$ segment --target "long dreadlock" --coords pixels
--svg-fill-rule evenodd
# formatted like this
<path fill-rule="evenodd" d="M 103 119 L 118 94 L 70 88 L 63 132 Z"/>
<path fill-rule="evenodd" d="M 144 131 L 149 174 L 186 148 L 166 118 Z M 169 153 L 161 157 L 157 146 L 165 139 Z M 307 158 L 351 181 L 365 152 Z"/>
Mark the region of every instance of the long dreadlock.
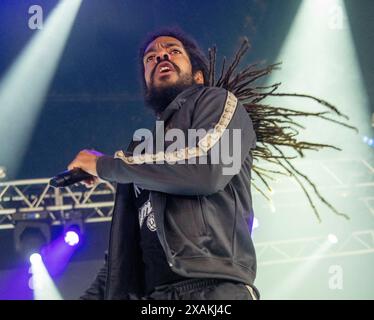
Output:
<path fill-rule="evenodd" d="M 231 64 L 226 69 L 226 59 L 224 57 L 219 77 L 216 81 L 216 47 L 209 49 L 209 86 L 221 87 L 233 93 L 243 105 L 252 119 L 257 138 L 257 147 L 251 151 L 255 163 L 267 163 L 275 166 L 275 170 L 268 169 L 256 164 L 251 167 L 256 176 L 265 186 L 267 190 L 271 191 L 270 183 L 276 176 L 285 175 L 294 178 L 305 194 L 317 218 L 322 221 L 310 193 L 305 186 L 304 183 L 310 186 L 317 197 L 336 214 L 349 219 L 347 215 L 340 212 L 323 197 L 314 183 L 291 163 L 297 156 L 287 156 L 284 149 L 293 150 L 297 153 L 298 157 L 304 158 L 304 151 L 309 150 L 317 151 L 324 148 L 341 149 L 333 145 L 308 142 L 298 140 L 299 129 L 305 128 L 294 120 L 299 117 L 316 117 L 351 129 L 358 130 L 343 121 L 337 120 L 333 116 L 344 119 L 349 120 L 347 116 L 341 113 L 335 106 L 324 100 L 307 94 L 283 93 L 278 92 L 281 82 L 268 86 L 255 86 L 256 81 L 269 75 L 280 67 L 280 63 L 272 64 L 261 68 L 258 64 L 252 64 L 237 72 L 239 63 L 250 47 L 248 39 L 244 38 Z M 307 112 L 291 109 L 277 107 L 261 103 L 266 97 L 294 97 L 310 99 L 325 107 L 327 111 L 319 112 Z M 253 187 L 269 200 L 264 191 L 252 180 Z"/>
<path fill-rule="evenodd" d="M 251 182 L 252 186 L 266 198 L 270 200 L 264 191 L 256 182 L 256 177 L 262 182 L 267 190 L 271 191 L 271 182 L 278 176 L 289 176 L 295 179 L 305 194 L 317 218 L 321 221 L 320 216 L 310 193 L 306 188 L 305 183 L 311 187 L 315 195 L 329 208 L 338 215 L 350 219 L 346 214 L 341 213 L 322 196 L 317 187 L 310 179 L 296 168 L 292 162 L 297 157 L 303 158 L 306 150 L 318 151 L 324 148 L 329 148 L 337 150 L 342 150 L 334 145 L 298 141 L 299 129 L 306 129 L 294 119 L 303 117 L 318 118 L 352 129 L 358 130 L 346 123 L 349 118 L 338 110 L 335 106 L 324 100 L 307 94 L 277 92 L 282 83 L 276 83 L 269 86 L 262 86 L 256 85 L 257 82 L 280 68 L 280 63 L 273 64 L 263 67 L 258 64 L 251 64 L 237 71 L 240 62 L 250 47 L 248 39 L 244 38 L 231 64 L 226 69 L 226 59 L 224 57 L 218 80 L 216 74 L 216 65 L 217 51 L 216 47 L 209 49 L 208 60 L 198 46 L 195 40 L 178 27 L 174 26 L 161 29 L 148 35 L 139 51 L 139 62 L 141 66 L 141 80 L 144 88 L 146 87 L 144 79 L 144 69 L 142 60 L 145 49 L 150 42 L 160 36 L 170 36 L 180 40 L 189 56 L 192 66 L 192 72 L 201 71 L 204 76 L 204 85 L 221 87 L 233 93 L 244 106 L 252 120 L 257 139 L 257 147 L 251 151 L 254 161 L 252 169 L 255 175 Z M 318 112 L 307 112 L 286 108 L 277 107 L 262 103 L 268 97 L 293 97 L 310 99 L 325 107 L 326 111 Z M 287 155 L 292 149 L 298 156 L 291 156 Z M 274 169 L 265 168 L 266 165 L 272 165 Z"/>

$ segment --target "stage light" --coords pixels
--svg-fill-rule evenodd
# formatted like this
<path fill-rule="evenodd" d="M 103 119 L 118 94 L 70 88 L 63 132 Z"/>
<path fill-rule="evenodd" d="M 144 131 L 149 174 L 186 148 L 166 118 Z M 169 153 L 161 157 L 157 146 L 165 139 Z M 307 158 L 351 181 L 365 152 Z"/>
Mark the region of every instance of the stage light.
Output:
<path fill-rule="evenodd" d="M 14 216 L 15 225 L 14 234 L 14 240 L 16 252 L 20 254 L 24 260 L 30 259 L 32 254 L 41 252 L 42 247 L 43 247 L 49 243 L 51 239 L 50 222 L 49 217 L 47 213 L 15 213 Z"/>
<path fill-rule="evenodd" d="M 333 244 L 334 244 L 338 243 L 338 239 L 336 235 L 332 234 L 329 234 L 328 237 L 328 241 Z"/>
<path fill-rule="evenodd" d="M 8 70 L 0 82 L 0 144 L 1 148 L 0 163 L 8 168 L 8 176 L 14 176 L 25 152 L 40 111 L 59 63 L 82 0 L 61 0 L 47 18 L 42 30 L 35 31 L 34 36 Z"/>
<path fill-rule="evenodd" d="M 71 246 L 74 246 L 78 244 L 80 239 L 80 238 L 77 232 L 73 231 L 67 231 L 64 238 L 65 243 Z"/>
<path fill-rule="evenodd" d="M 46 267 L 40 254 L 35 253 L 30 256 L 31 267 L 29 273 L 33 274 L 30 279 L 28 284 L 30 289 L 33 290 L 34 298 L 36 300 L 60 300 L 62 299 L 61 295 L 55 285 Z"/>
<path fill-rule="evenodd" d="M 72 211 L 68 212 L 64 212 L 64 242 L 70 246 L 77 246 L 80 242 L 82 235 L 83 237 L 84 231 L 84 226 L 83 222 L 82 215 L 79 211 Z"/>
<path fill-rule="evenodd" d="M 363 142 L 369 146 L 372 147 L 374 147 L 374 139 L 367 136 L 364 136 L 363 138 Z"/>
<path fill-rule="evenodd" d="M 39 263 L 42 262 L 42 258 L 40 254 L 38 253 L 34 253 L 32 254 L 31 254 L 29 259 L 31 264 L 35 264 L 34 265 Z"/>

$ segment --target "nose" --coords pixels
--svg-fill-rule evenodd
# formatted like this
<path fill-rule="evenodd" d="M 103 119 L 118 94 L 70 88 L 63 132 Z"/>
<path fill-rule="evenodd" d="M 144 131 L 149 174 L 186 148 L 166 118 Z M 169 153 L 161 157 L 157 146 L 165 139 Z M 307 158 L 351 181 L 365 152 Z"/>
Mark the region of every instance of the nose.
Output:
<path fill-rule="evenodd" d="M 156 58 L 157 62 L 157 63 L 161 61 L 162 60 L 161 57 L 162 55 L 164 61 L 165 60 L 170 60 L 169 57 L 170 56 L 166 53 L 161 53 L 163 54 L 158 54 Z"/>

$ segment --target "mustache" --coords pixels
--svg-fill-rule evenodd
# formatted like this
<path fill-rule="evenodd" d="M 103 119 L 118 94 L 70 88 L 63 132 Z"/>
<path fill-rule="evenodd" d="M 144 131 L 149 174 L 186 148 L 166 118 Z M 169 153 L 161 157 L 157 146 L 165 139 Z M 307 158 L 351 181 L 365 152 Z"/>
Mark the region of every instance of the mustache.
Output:
<path fill-rule="evenodd" d="M 154 80 L 154 75 L 157 69 L 160 64 L 166 61 L 173 65 L 174 68 L 177 73 L 180 73 L 180 70 L 178 66 L 168 59 L 162 59 L 164 60 L 160 60 L 156 65 L 152 71 L 150 77 L 153 82 Z"/>

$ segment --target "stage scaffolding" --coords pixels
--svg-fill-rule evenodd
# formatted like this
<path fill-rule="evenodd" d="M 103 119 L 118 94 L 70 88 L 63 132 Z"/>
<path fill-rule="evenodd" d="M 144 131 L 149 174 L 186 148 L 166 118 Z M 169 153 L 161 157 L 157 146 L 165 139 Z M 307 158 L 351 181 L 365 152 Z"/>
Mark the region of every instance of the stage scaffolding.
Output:
<path fill-rule="evenodd" d="M 88 189 L 81 185 L 76 185 L 58 189 L 48 186 L 49 178 L 44 179 L 19 180 L 0 183 L 0 229 L 13 229 L 15 224 L 14 215 L 33 213 L 47 214 L 50 219 L 52 225 L 62 225 L 66 212 L 79 211 L 85 223 L 102 222 L 107 222 L 111 220 L 114 201 L 115 186 L 105 181 L 93 188 Z M 314 237 L 262 242 L 254 241 L 259 265 L 269 265 L 335 257 L 349 256 L 374 253 L 374 230 L 371 225 L 365 230 L 353 231 L 337 243 L 326 246 L 326 237 Z M 328 186 L 321 186 L 321 190 L 332 189 L 346 190 L 350 188 L 355 199 L 364 203 L 370 215 L 374 215 L 374 192 L 372 192 L 374 185 L 374 173 L 373 166 L 368 161 L 357 159 L 343 160 L 339 162 L 313 162 L 319 166 L 318 171 L 324 175 L 329 174 L 335 183 Z M 340 177 L 334 170 L 339 165 L 346 165 L 350 168 L 356 168 L 361 167 L 348 182 L 346 174 Z M 284 193 L 292 193 L 296 190 L 282 188 L 275 193 L 280 196 Z M 359 196 L 364 188 L 368 191 L 366 196 Z M 260 196 L 254 193 L 254 198 Z M 321 250 L 324 246 L 326 250 Z"/>
<path fill-rule="evenodd" d="M 14 228 L 14 214 L 47 213 L 51 221 L 51 225 L 61 225 L 66 212 L 77 211 L 81 213 L 84 222 L 88 223 L 110 221 L 114 202 L 114 194 L 115 188 L 111 183 L 105 182 L 101 183 L 94 188 L 88 189 L 81 185 L 59 188 L 54 188 L 49 185 L 49 178 L 41 179 L 19 180 L 0 183 L 0 229 L 7 229 Z"/>

